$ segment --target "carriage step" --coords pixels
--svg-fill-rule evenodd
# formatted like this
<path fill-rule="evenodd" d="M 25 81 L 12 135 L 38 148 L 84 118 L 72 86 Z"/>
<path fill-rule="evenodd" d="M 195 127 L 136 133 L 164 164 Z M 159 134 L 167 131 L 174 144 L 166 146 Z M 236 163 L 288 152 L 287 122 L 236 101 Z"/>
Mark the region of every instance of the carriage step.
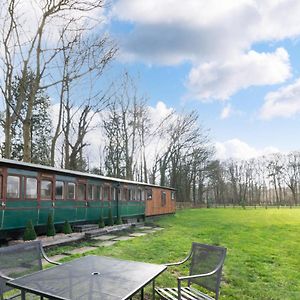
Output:
<path fill-rule="evenodd" d="M 86 232 L 94 230 L 99 229 L 98 225 L 96 224 L 85 224 L 81 225 L 74 225 L 73 227 L 73 231 L 78 232 Z"/>

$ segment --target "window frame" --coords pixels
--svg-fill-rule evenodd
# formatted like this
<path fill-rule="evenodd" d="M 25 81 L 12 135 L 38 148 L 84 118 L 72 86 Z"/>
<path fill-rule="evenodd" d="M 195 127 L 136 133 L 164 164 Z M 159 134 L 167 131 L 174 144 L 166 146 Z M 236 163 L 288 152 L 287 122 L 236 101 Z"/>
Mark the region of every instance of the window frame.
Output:
<path fill-rule="evenodd" d="M 87 184 L 82 182 L 78 182 L 80 183 L 77 183 L 76 196 L 76 200 L 79 201 L 87 201 Z M 79 198 L 79 192 L 80 186 L 83 186 L 84 188 L 84 198 L 82 199 Z"/>
<path fill-rule="evenodd" d="M 4 177 L 2 173 L 0 173 L 0 199 L 2 200 L 4 195 L 4 191 L 3 190 L 4 186 L 3 183 L 3 179 Z"/>
<path fill-rule="evenodd" d="M 15 200 L 19 200 L 21 197 L 21 176 L 16 174 L 8 174 L 6 180 L 6 199 Z M 19 179 L 18 196 L 19 197 L 9 197 L 8 194 L 8 181 L 9 177 L 15 177 Z"/>
<path fill-rule="evenodd" d="M 54 183 L 53 185 L 53 180 L 48 178 L 42 178 L 40 181 L 39 186 L 40 184 L 40 200 L 43 201 L 47 201 L 51 200 L 52 202 L 54 194 L 53 189 Z M 47 181 L 51 183 L 50 196 L 51 197 L 46 197 L 42 195 L 42 183 Z"/>
<path fill-rule="evenodd" d="M 27 200 L 39 199 L 38 198 L 38 179 L 35 177 L 27 176 L 29 177 L 25 177 L 25 186 L 24 193 L 25 197 L 23 197 Z M 29 179 L 35 179 L 36 181 L 36 192 L 35 197 L 28 197 L 27 190 L 28 190 L 27 188 L 28 184 L 27 186 L 27 180 Z"/>
<path fill-rule="evenodd" d="M 107 201 L 106 202 L 111 200 L 110 193 L 110 185 L 104 185 L 103 188 L 103 201 Z M 104 198 L 106 198 L 105 195 L 106 197 L 105 193 L 107 190 L 108 194 L 107 192 L 107 199 Z"/>
<path fill-rule="evenodd" d="M 88 183 L 87 186 L 87 200 L 90 201 L 94 201 L 94 197 L 93 199 L 94 196 L 93 194 L 94 188 L 94 184 L 92 184 Z M 91 190 L 91 194 L 90 196 L 90 192 Z"/>
<path fill-rule="evenodd" d="M 171 191 L 171 199 L 172 201 L 176 201 L 176 195 L 175 191 Z"/>
<path fill-rule="evenodd" d="M 161 207 L 165 207 L 166 205 L 166 201 L 167 203 L 166 198 L 167 195 L 165 191 L 161 191 Z"/>
<path fill-rule="evenodd" d="M 153 192 L 152 188 L 148 188 L 145 190 L 146 194 L 146 199 L 147 201 L 151 201 L 153 198 Z"/>
<path fill-rule="evenodd" d="M 69 182 L 71 181 L 67 182 L 66 183 L 66 200 L 76 200 L 76 183 L 74 182 Z M 70 195 L 69 192 L 69 186 L 71 186 L 72 185 L 74 187 L 73 192 L 73 198 L 70 198 L 69 195 Z"/>
<path fill-rule="evenodd" d="M 55 180 L 55 200 L 65 200 L 65 182 L 62 180 Z M 58 198 L 57 195 L 57 184 L 58 182 L 62 183 L 62 192 L 61 197 Z"/>

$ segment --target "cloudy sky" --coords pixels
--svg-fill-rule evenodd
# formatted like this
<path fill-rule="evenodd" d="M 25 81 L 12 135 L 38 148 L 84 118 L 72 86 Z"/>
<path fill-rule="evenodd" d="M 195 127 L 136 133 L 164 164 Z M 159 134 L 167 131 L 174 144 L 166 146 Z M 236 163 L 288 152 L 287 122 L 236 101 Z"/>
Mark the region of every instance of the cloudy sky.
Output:
<path fill-rule="evenodd" d="M 119 43 L 120 50 L 116 68 L 126 68 L 133 74 L 139 74 L 139 89 L 149 96 L 151 106 L 156 107 L 159 102 L 163 102 L 167 108 L 172 107 L 179 109 L 197 109 L 205 127 L 211 129 L 211 138 L 215 142 L 219 159 L 231 156 L 244 158 L 275 151 L 285 152 L 300 149 L 300 72 L 300 0 L 221 0 L 162 0 L 115 0 L 106 12 L 106 26 L 110 33 Z"/>

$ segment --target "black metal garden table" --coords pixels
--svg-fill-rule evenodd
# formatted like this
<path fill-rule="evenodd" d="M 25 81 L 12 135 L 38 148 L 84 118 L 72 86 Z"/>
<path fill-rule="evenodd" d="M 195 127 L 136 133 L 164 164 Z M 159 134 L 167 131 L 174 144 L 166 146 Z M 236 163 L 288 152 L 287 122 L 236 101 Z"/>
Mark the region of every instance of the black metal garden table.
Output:
<path fill-rule="evenodd" d="M 107 300 L 126 299 L 130 298 L 140 290 L 143 299 L 143 288 L 152 281 L 153 293 L 154 298 L 154 290 L 155 278 L 165 270 L 167 266 L 139 262 L 122 260 L 113 258 L 97 256 L 86 256 L 52 268 L 47 269 L 9 281 L 7 284 L 12 287 L 21 290 L 22 299 L 25 299 L 25 291 L 48 298 L 53 299 L 80 299 L 91 300 L 96 299 Z"/>

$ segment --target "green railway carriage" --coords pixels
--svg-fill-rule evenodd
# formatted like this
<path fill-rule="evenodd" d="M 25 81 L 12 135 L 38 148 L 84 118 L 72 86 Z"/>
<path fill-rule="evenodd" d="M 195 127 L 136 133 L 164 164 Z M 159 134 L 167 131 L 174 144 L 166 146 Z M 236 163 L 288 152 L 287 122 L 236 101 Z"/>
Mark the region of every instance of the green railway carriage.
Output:
<path fill-rule="evenodd" d="M 101 176 L 80 172 L 20 162 L 0 158 L 0 237 L 14 231 L 23 229 L 29 219 L 34 225 L 42 228 L 46 224 L 49 213 L 53 214 L 54 224 L 62 224 L 66 220 L 72 223 L 85 223 L 97 221 L 101 214 L 105 220 L 111 208 L 114 219 L 120 217 L 125 221 L 134 218 L 139 219 L 156 214 L 175 213 L 175 193 L 174 189 L 125 180 Z M 153 199 L 153 195 L 156 195 L 162 199 Z"/>

